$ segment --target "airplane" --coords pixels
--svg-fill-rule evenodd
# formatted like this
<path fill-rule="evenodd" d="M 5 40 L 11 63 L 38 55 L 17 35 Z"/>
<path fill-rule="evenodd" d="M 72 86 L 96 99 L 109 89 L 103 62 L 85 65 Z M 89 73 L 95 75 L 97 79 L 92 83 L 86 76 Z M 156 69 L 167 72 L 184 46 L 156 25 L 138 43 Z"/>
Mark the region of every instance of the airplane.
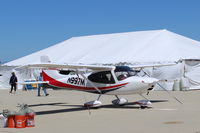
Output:
<path fill-rule="evenodd" d="M 152 103 L 141 94 L 145 93 L 149 93 L 152 89 L 153 90 L 155 86 L 159 81 L 158 79 L 150 77 L 141 77 L 136 75 L 144 68 L 149 67 L 156 67 L 167 66 L 177 64 L 175 63 L 168 64 L 148 65 L 140 65 L 128 67 L 129 66 L 109 66 L 97 65 L 63 64 L 44 63 L 42 64 L 30 64 L 25 67 L 32 68 L 42 68 L 42 75 L 43 81 L 39 81 L 38 83 L 43 83 L 43 87 L 58 89 L 65 89 L 81 91 L 99 94 L 98 99 L 84 103 L 84 107 L 99 107 L 103 104 L 100 100 L 101 95 L 113 95 L 117 98 L 111 102 L 114 104 L 122 106 L 128 103 L 128 100 L 124 98 L 119 98 L 119 95 L 125 95 L 138 94 L 144 97 L 146 99 L 135 102 L 142 108 L 147 108 Z M 139 70 L 132 70 L 135 69 L 141 69 Z M 24 84 L 28 84 L 27 82 Z M 37 82 L 32 82 L 35 83 Z"/>

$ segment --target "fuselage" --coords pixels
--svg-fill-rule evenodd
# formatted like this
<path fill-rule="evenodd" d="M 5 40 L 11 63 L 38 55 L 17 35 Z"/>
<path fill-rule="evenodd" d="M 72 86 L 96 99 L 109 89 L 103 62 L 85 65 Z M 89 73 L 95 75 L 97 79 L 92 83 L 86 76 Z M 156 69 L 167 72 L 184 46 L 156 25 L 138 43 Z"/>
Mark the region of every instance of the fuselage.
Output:
<path fill-rule="evenodd" d="M 94 93 L 100 93 L 110 95 L 120 95 L 137 94 L 141 94 L 149 91 L 152 90 L 155 84 L 158 80 L 154 78 L 134 76 L 128 68 L 124 69 L 120 68 L 120 69 L 116 67 L 116 68 L 110 71 L 104 71 L 90 72 L 79 74 L 75 74 L 75 72 L 73 71 L 65 73 L 62 72 L 57 70 L 45 70 L 42 72 L 43 78 L 44 81 L 48 81 L 48 85 L 52 87 L 57 88 L 76 90 L 89 92 Z"/>

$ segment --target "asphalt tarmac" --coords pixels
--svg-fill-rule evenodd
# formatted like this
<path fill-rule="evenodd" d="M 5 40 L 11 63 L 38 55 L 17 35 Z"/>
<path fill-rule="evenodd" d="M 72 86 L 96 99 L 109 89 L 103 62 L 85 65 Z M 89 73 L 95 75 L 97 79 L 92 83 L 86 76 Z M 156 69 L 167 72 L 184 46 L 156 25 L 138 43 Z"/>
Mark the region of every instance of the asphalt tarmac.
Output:
<path fill-rule="evenodd" d="M 138 95 L 128 95 L 122 96 L 130 101 L 127 106 L 114 106 L 110 103 L 116 97 L 103 95 L 100 100 L 103 102 L 103 106 L 97 109 L 84 108 L 82 105 L 87 101 L 95 100 L 99 95 L 82 92 L 58 90 L 48 90 L 50 96 L 45 96 L 37 97 L 37 91 L 26 91 L 18 90 L 16 94 L 10 94 L 8 90 L 0 90 L 0 113 L 4 109 L 15 111 L 19 109 L 15 106 L 19 103 L 26 103 L 36 112 L 35 123 L 35 127 L 19 129 L 13 128 L 0 128 L 0 133 L 62 133 L 66 132 L 71 133 L 137 133 L 200 133 L 200 91 L 188 91 L 182 92 L 178 91 L 170 93 L 177 97 L 184 104 L 181 104 L 171 97 L 164 91 L 153 91 L 146 97 L 152 101 L 152 105 L 147 109 L 142 109 L 137 105 L 134 104 L 135 101 L 145 99 Z"/>

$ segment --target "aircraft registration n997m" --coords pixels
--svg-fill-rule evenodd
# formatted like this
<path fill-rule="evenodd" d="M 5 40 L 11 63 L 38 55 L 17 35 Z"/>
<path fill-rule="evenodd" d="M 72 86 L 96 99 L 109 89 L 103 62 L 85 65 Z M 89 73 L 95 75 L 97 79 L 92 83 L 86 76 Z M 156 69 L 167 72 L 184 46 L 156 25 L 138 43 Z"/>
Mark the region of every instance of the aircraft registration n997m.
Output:
<path fill-rule="evenodd" d="M 60 64 L 56 64 L 48 63 L 46 64 L 35 64 L 27 65 L 27 67 L 32 68 L 42 68 L 43 83 L 47 83 L 43 86 L 59 89 L 66 89 L 82 91 L 100 94 L 96 100 L 84 103 L 84 106 L 94 107 L 98 107 L 102 104 L 100 100 L 101 95 L 113 95 L 117 98 L 111 102 L 115 105 L 123 105 L 129 102 L 124 98 L 119 98 L 118 95 L 140 94 L 147 93 L 153 89 L 155 85 L 159 80 L 151 77 L 141 77 L 137 76 L 137 72 L 133 70 L 127 66 L 110 66 L 88 65 L 76 65 Z M 140 102 L 136 102 L 142 107 L 146 107 L 152 103 L 148 100 L 143 100 Z M 154 67 L 150 65 L 151 66 L 137 66 L 134 68 Z M 160 66 L 167 66 L 165 65 L 157 65 Z M 171 65 L 170 63 L 166 65 Z"/>

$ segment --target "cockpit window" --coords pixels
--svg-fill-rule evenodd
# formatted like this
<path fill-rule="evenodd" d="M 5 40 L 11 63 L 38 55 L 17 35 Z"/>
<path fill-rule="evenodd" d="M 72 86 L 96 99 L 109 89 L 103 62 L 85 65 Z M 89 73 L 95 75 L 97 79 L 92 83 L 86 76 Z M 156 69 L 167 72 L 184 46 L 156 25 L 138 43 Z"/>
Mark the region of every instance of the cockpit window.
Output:
<path fill-rule="evenodd" d="M 110 71 L 102 71 L 104 72 L 99 72 L 91 74 L 88 78 L 90 81 L 98 83 L 113 84 L 115 83 L 114 79 Z"/>
<path fill-rule="evenodd" d="M 127 77 L 134 76 L 136 75 L 135 71 L 133 71 L 130 67 L 126 66 L 116 66 L 115 72 L 114 70 L 116 76 L 119 81 L 126 79 Z"/>

